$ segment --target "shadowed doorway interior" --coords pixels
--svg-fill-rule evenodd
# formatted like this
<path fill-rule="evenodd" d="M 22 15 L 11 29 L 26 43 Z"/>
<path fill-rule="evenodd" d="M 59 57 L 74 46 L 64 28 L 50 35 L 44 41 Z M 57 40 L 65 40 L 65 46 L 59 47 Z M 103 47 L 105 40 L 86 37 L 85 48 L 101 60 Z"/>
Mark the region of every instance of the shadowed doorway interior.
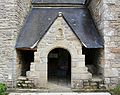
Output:
<path fill-rule="evenodd" d="M 63 84 L 70 84 L 71 80 L 71 56 L 69 52 L 65 49 L 61 48 L 55 48 L 57 49 L 53 49 L 48 55 L 48 81 L 51 82 L 59 84 L 65 83 Z"/>

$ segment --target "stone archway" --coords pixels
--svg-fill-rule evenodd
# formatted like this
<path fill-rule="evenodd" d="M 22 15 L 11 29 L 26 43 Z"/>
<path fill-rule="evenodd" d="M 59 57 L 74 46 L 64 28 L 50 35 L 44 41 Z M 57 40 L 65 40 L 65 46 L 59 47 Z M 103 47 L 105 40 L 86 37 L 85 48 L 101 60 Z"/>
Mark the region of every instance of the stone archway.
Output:
<path fill-rule="evenodd" d="M 92 76 L 88 71 L 88 69 L 85 65 L 85 57 L 86 56 L 82 55 L 81 48 L 80 51 L 79 55 L 78 52 L 74 47 L 74 44 L 72 47 L 68 42 L 64 43 L 66 42 L 59 42 L 61 41 L 57 42 L 60 44 L 55 43 L 49 46 L 47 46 L 43 48 L 38 48 L 37 52 L 35 52 L 35 59 L 34 63 L 31 63 L 30 69 L 31 70 L 27 72 L 27 77 L 30 79 L 34 80 L 34 85 L 35 83 L 36 87 L 47 87 L 48 81 L 49 83 L 48 78 L 48 64 L 47 64 L 49 60 L 48 61 L 48 56 L 50 52 L 56 48 L 62 48 L 66 50 L 70 53 L 71 57 L 71 81 L 70 79 L 71 83 L 71 87 L 74 88 L 83 87 L 83 82 L 84 80 L 88 80 L 93 77 Z"/>
<path fill-rule="evenodd" d="M 63 83 L 67 85 L 71 83 L 71 56 L 68 50 L 61 48 L 56 48 L 52 50 L 51 50 L 48 55 L 48 82 L 56 83 L 59 84 Z"/>
<path fill-rule="evenodd" d="M 71 87 L 74 88 L 83 87 L 83 82 L 84 80 L 88 80 L 93 77 L 92 76 L 88 71 L 88 69 L 85 65 L 85 55 L 82 55 L 82 45 L 80 41 L 76 36 L 62 17 L 58 17 L 54 23 L 52 25 L 48 31 L 45 35 L 40 41 L 37 47 L 37 52 L 34 53 L 34 63 L 31 63 L 30 70 L 31 71 L 27 72 L 27 77 L 30 79 L 34 80 L 34 84 L 38 87 L 47 87 L 48 79 L 48 64 L 47 64 L 49 60 L 48 61 L 48 56 L 50 52 L 56 48 L 62 48 L 66 50 L 70 53 L 71 57 Z"/>

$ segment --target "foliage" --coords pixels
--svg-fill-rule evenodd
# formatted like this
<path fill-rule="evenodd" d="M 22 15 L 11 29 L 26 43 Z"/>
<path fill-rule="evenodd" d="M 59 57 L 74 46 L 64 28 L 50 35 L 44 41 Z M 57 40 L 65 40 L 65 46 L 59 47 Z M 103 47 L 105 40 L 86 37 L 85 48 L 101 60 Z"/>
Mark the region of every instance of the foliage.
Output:
<path fill-rule="evenodd" d="M 120 95 L 120 84 L 116 86 L 112 91 L 115 95 Z"/>
<path fill-rule="evenodd" d="M 1 83 L 0 84 L 0 95 L 5 95 L 5 93 L 6 89 L 7 89 L 5 84 Z"/>

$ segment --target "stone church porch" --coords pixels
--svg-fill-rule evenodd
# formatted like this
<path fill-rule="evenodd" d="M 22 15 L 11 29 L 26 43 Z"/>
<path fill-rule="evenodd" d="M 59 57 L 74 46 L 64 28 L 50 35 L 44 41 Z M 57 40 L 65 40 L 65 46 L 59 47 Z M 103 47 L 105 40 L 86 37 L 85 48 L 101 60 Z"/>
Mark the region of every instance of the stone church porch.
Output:
<path fill-rule="evenodd" d="M 52 8 L 47 8 L 49 7 L 43 8 L 37 6 L 38 8 L 34 7 L 33 3 L 33 7 L 27 19 L 27 24 L 26 22 L 19 36 L 16 45 L 16 49 L 18 53 L 17 73 L 17 77 L 22 76 L 26 76 L 27 81 L 32 81 L 32 82 L 36 88 L 45 88 L 47 87 L 49 83 L 56 83 L 60 84 L 60 83 L 73 89 L 80 89 L 88 87 L 93 87 L 100 88 L 102 84 L 103 86 L 102 73 L 102 68 L 100 63 L 99 65 L 99 57 L 100 53 L 98 53 L 102 50 L 103 46 L 102 40 L 98 32 L 92 19 L 88 9 L 83 5 L 78 6 L 80 7 L 70 8 L 56 8 L 58 7 Z M 98 77 L 102 79 L 98 79 L 94 80 L 94 76 L 100 76 Z"/>

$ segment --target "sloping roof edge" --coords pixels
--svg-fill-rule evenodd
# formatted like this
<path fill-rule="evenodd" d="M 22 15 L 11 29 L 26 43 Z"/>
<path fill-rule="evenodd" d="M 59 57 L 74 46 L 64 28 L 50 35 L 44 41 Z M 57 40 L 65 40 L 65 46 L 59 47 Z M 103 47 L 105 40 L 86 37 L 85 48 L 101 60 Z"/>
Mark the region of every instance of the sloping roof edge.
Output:
<path fill-rule="evenodd" d="M 15 48 L 34 48 L 42 38 L 45 34 L 49 28 L 55 20 L 57 17 L 59 12 L 62 12 L 66 21 L 69 25 L 76 35 L 80 40 L 85 47 L 88 48 L 103 48 L 103 43 L 101 38 L 96 28 L 93 20 L 89 12 L 89 11 L 84 8 L 83 9 L 77 8 L 69 8 L 71 9 L 63 8 L 55 8 L 51 9 L 45 8 L 33 8 L 30 13 L 27 19 L 26 18 L 26 22 L 21 31 L 18 37 L 18 39 Z"/>

